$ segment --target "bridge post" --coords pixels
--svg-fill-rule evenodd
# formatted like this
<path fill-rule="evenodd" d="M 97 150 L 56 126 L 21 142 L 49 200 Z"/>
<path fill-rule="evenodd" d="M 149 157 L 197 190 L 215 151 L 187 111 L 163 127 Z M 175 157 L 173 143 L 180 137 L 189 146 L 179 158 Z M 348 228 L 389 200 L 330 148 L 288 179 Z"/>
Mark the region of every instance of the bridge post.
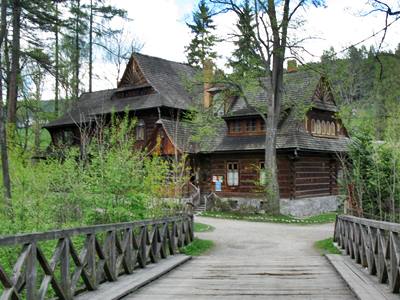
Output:
<path fill-rule="evenodd" d="M 27 255 L 26 268 L 26 294 L 27 300 L 35 300 L 37 299 L 36 294 L 36 280 L 37 276 L 36 261 L 36 255 L 37 257 L 36 248 L 36 244 L 37 243 L 33 242 L 30 245 L 30 249 L 28 257 Z"/>

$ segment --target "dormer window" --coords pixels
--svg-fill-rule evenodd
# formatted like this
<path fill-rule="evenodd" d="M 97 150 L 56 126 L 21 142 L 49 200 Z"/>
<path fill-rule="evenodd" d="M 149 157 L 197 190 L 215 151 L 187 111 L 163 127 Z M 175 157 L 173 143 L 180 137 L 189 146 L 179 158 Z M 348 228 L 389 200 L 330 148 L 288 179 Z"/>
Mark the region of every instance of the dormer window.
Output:
<path fill-rule="evenodd" d="M 139 119 L 136 128 L 136 140 L 139 141 L 143 141 L 145 138 L 145 123 L 143 119 Z"/>
<path fill-rule="evenodd" d="M 336 123 L 332 122 L 330 124 L 330 135 L 335 136 L 336 136 L 336 129 L 335 124 Z"/>
<path fill-rule="evenodd" d="M 230 123 L 230 131 L 234 133 L 240 132 L 241 130 L 241 122 L 239 120 L 235 120 Z"/>
<path fill-rule="evenodd" d="M 251 120 L 247 120 L 246 125 L 246 130 L 250 132 L 255 131 L 256 131 L 256 120 L 254 119 L 249 119 Z"/>
<path fill-rule="evenodd" d="M 339 131 L 339 125 L 336 125 L 336 123 L 332 121 L 333 122 L 325 121 L 326 120 L 311 119 L 311 121 L 310 132 L 315 135 L 319 136 L 323 136 L 332 137 L 337 136 L 337 135 Z M 338 126 L 338 129 L 335 127 Z"/>

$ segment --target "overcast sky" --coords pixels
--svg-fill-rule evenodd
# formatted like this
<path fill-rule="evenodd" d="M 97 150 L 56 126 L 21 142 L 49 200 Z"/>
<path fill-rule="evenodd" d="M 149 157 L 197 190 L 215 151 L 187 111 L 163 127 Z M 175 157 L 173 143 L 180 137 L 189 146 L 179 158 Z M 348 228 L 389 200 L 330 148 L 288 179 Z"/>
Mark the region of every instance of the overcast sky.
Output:
<path fill-rule="evenodd" d="M 114 5 L 127 10 L 129 16 L 132 20 L 129 26 L 130 33 L 143 44 L 142 53 L 182 62 L 186 61 L 184 49 L 189 42 L 192 36 L 185 23 L 190 21 L 192 11 L 196 8 L 197 1 L 190 0 L 110 0 Z M 359 16 L 371 9 L 367 0 L 326 0 L 327 8 L 318 8 L 310 7 L 300 12 L 306 21 L 302 29 L 297 31 L 297 37 L 313 36 L 317 38 L 304 43 L 305 48 L 315 56 L 304 54 L 303 58 L 308 61 L 317 59 L 321 56 L 322 52 L 332 46 L 338 51 L 364 39 L 381 30 L 384 26 L 384 15 L 376 13 L 366 16 Z M 215 20 L 218 36 L 225 39 L 228 34 L 234 30 L 235 18 L 233 14 L 216 15 Z M 394 49 L 400 41 L 400 20 L 399 24 L 395 23 L 388 32 L 384 48 L 389 49 Z M 222 56 L 218 63 L 221 68 L 226 58 L 230 55 L 232 48 L 230 43 L 221 43 L 217 48 L 218 52 Z M 368 47 L 372 45 L 377 46 L 382 36 L 380 33 L 375 38 L 369 39 L 363 44 Z M 111 81 L 107 82 L 97 82 L 97 88 L 113 87 Z M 389 0 L 388 2 L 396 3 L 398 0 Z M 109 73 L 114 71 L 107 68 Z"/>

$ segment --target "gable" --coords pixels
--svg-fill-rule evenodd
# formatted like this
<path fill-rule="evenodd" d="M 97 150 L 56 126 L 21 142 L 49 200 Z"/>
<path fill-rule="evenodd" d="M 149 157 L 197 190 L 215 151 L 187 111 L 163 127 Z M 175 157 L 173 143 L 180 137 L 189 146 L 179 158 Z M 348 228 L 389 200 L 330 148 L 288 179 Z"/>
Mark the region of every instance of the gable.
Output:
<path fill-rule="evenodd" d="M 118 88 L 135 85 L 134 86 L 140 85 L 144 85 L 149 84 L 145 77 L 145 76 L 133 56 L 132 56 L 129 61 L 127 65 L 123 75 L 119 83 L 118 84 Z"/>
<path fill-rule="evenodd" d="M 328 81 L 325 77 L 321 77 L 319 81 L 312 99 L 313 102 L 321 102 L 326 105 L 329 105 L 336 106 L 333 95 L 330 85 Z"/>

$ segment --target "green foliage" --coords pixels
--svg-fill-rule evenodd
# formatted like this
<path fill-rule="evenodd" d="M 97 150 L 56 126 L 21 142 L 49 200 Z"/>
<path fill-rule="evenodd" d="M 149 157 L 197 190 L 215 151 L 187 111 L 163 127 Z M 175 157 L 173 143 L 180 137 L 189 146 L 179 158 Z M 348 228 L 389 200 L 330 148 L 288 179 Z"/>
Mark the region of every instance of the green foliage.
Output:
<path fill-rule="evenodd" d="M 284 223 L 304 225 L 311 224 L 318 224 L 331 223 L 335 221 L 336 217 L 336 213 L 325 213 L 318 215 L 305 218 L 296 218 L 291 216 L 281 215 L 258 214 L 254 213 L 248 214 L 240 212 L 226 212 L 220 211 L 216 212 L 212 211 L 202 212 L 202 216 L 219 218 L 259 222 Z"/>
<path fill-rule="evenodd" d="M 95 138 L 87 148 L 87 161 L 80 159 L 82 152 L 77 148 L 64 149 L 62 157 L 38 161 L 32 161 L 28 152 L 21 156 L 21 151 L 16 148 L 10 151 L 10 170 L 13 190 L 12 209 L 7 211 L 3 206 L 0 211 L 1 224 L 0 231 L 1 235 L 19 232 L 29 232 L 91 224 L 123 222 L 169 214 L 181 209 L 179 205 L 166 205 L 165 200 L 161 200 L 163 188 L 167 180 L 168 170 L 168 163 L 159 157 L 150 157 L 144 153 L 133 148 L 132 132 L 134 123 L 125 120 L 114 120 L 112 127 L 103 129 L 101 138 Z"/>
<path fill-rule="evenodd" d="M 399 142 L 391 140 L 377 142 L 374 138 L 373 134 L 367 128 L 363 132 L 361 129 L 353 135 L 353 141 L 349 148 L 348 160 L 343 163 L 344 176 L 341 185 L 344 192 L 347 192 L 348 198 L 351 198 L 366 217 L 377 218 L 383 220 L 400 222 L 399 216 L 400 204 L 400 181 L 399 177 L 400 165 L 400 159 Z"/>
<path fill-rule="evenodd" d="M 212 226 L 207 224 L 199 223 L 195 222 L 197 223 L 194 223 L 194 232 L 206 232 L 213 231 L 215 228 Z"/>
<path fill-rule="evenodd" d="M 400 89 L 396 88 L 400 86 L 400 57 L 398 53 L 389 51 L 378 53 L 372 48 L 368 50 L 364 47 L 358 48 L 353 47 L 349 49 L 344 58 L 337 58 L 333 48 L 325 52 L 321 59 L 321 64 L 315 65 L 326 75 L 330 82 L 334 93 L 336 102 L 339 104 L 341 110 L 339 115 L 350 134 L 366 127 L 370 129 L 373 135 L 378 139 L 384 139 L 395 138 L 398 131 L 398 120 Z"/>
<path fill-rule="evenodd" d="M 327 238 L 329 239 L 326 239 L 315 242 L 314 247 L 322 254 L 341 254 L 341 252 L 334 246 L 332 238 Z"/>
<path fill-rule="evenodd" d="M 237 38 L 233 43 L 236 48 L 233 52 L 228 64 L 232 69 L 232 76 L 243 79 L 244 78 L 249 77 L 253 79 L 265 76 L 265 66 L 263 66 L 262 60 L 258 52 L 255 23 L 255 17 L 254 10 L 251 6 L 249 0 L 245 0 L 237 12 L 238 16 L 238 21 L 236 25 L 238 33 L 236 34 Z"/>
<path fill-rule="evenodd" d="M 187 255 L 194 256 L 198 256 L 202 255 L 207 252 L 214 246 L 214 242 L 210 240 L 204 240 L 196 238 L 195 238 L 192 243 L 180 249 L 180 252 Z"/>
<path fill-rule="evenodd" d="M 192 23 L 187 23 L 187 25 L 191 30 L 192 34 L 194 34 L 194 37 L 186 48 L 185 51 L 187 55 L 189 65 L 200 67 L 203 67 L 205 61 L 215 59 L 217 55 L 213 48 L 218 40 L 216 36 L 212 33 L 215 29 L 212 18 L 212 13 L 210 9 L 207 5 L 205 0 L 200 0 L 197 11 L 193 12 L 193 18 Z"/>

